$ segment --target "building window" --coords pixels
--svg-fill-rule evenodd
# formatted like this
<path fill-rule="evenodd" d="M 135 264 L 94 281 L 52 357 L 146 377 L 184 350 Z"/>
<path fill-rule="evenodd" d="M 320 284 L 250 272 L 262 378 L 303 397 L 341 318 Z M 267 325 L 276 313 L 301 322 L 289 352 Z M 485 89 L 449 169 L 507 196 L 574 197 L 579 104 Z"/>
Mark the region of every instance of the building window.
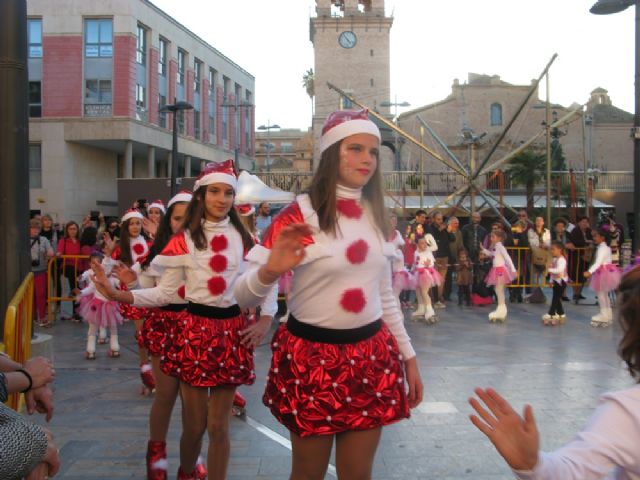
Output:
<path fill-rule="evenodd" d="M 185 84 L 184 83 L 185 75 L 185 62 L 186 52 L 180 49 L 178 49 L 178 63 L 177 68 L 178 66 L 177 75 L 177 83 L 181 85 Z"/>
<path fill-rule="evenodd" d="M 160 112 L 158 117 L 159 121 L 159 126 L 163 128 L 166 128 L 167 122 L 167 114 L 163 112 Z M 162 110 L 161 109 L 165 104 L 166 106 L 166 96 L 160 94 L 158 97 L 158 110 Z"/>
<path fill-rule="evenodd" d="M 280 145 L 280 149 L 281 153 L 292 153 L 293 151 L 293 144 L 289 142 L 281 142 Z"/>
<path fill-rule="evenodd" d="M 41 117 L 41 81 L 30 81 L 29 84 L 29 117 Z"/>
<path fill-rule="evenodd" d="M 244 116 L 245 126 L 244 130 L 245 136 L 245 143 L 246 153 L 251 154 L 251 129 L 252 131 L 251 122 L 251 116 L 252 98 L 252 94 L 249 90 L 245 90 L 245 101 Z"/>
<path fill-rule="evenodd" d="M 234 128 L 234 137 L 235 147 L 239 146 L 240 138 L 240 117 L 238 107 L 241 103 L 242 87 L 238 84 L 236 84 L 234 93 L 235 95 L 234 101 L 235 107 L 233 110 L 234 114 L 233 116 Z"/>
<path fill-rule="evenodd" d="M 194 91 L 200 93 L 202 74 L 202 63 L 199 59 L 194 59 Z"/>
<path fill-rule="evenodd" d="M 111 111 L 112 95 L 111 80 L 90 79 L 85 81 L 85 95 L 84 108 L 86 116 L 111 116 Z"/>
<path fill-rule="evenodd" d="M 490 116 L 491 126 L 498 126 L 502 125 L 502 106 L 498 103 L 493 103 L 490 108 Z"/>
<path fill-rule="evenodd" d="M 228 108 L 222 108 L 222 141 L 228 141 L 229 137 L 229 126 L 228 122 L 229 110 Z M 231 81 L 228 77 L 223 77 L 223 104 L 228 104 L 230 91 L 230 85 Z"/>
<path fill-rule="evenodd" d="M 167 54 L 168 42 L 160 36 L 159 43 L 159 52 L 158 69 L 158 73 L 163 76 L 166 76 L 167 68 Z"/>
<path fill-rule="evenodd" d="M 372 48 L 370 51 L 370 56 L 373 57 L 374 55 L 374 51 Z"/>
<path fill-rule="evenodd" d="M 41 144 L 29 144 L 29 188 L 42 188 L 42 174 L 41 151 Z"/>
<path fill-rule="evenodd" d="M 374 85 L 374 79 L 372 78 L 370 78 L 370 86 L 373 87 Z"/>
<path fill-rule="evenodd" d="M 178 132 L 181 136 L 185 134 L 185 112 L 184 110 L 180 110 L 176 112 L 173 114 L 178 116 L 177 117 L 176 121 L 177 121 Z"/>
<path fill-rule="evenodd" d="M 194 137 L 199 140 L 200 140 L 201 134 L 201 118 L 200 111 L 196 109 L 194 109 Z"/>
<path fill-rule="evenodd" d="M 28 19 L 27 23 L 28 41 L 28 58 L 41 58 L 43 53 L 42 44 L 42 19 Z"/>
<path fill-rule="evenodd" d="M 146 96 L 146 89 L 143 85 L 137 84 L 136 87 L 136 119 L 142 121 L 146 121 L 147 119 L 146 100 L 145 102 Z"/>
<path fill-rule="evenodd" d="M 112 19 L 85 19 L 85 55 L 88 57 L 112 57 L 113 52 L 112 25 Z"/>
<path fill-rule="evenodd" d="M 352 109 L 352 103 L 347 97 L 343 96 L 341 96 L 340 99 L 340 110 Z"/>
<path fill-rule="evenodd" d="M 142 25 L 138 24 L 137 26 L 136 47 L 136 62 L 142 65 L 146 65 L 146 43 L 147 45 L 146 36 L 146 29 Z"/>

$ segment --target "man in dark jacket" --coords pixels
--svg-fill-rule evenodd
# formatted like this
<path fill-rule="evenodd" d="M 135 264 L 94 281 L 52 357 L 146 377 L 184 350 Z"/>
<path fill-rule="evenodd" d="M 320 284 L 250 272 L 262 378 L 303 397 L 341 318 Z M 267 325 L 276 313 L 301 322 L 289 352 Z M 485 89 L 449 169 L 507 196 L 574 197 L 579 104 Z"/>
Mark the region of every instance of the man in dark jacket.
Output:
<path fill-rule="evenodd" d="M 474 212 L 471 216 L 471 222 L 461 229 L 464 247 L 467 251 L 472 262 L 477 263 L 480 246 L 487 234 L 487 230 L 480 224 L 481 220 L 481 216 L 479 212 Z"/>
<path fill-rule="evenodd" d="M 444 222 L 443 216 L 441 212 L 437 211 L 432 214 L 433 223 L 427 227 L 427 233 L 430 233 L 435 239 L 438 249 L 434 253 L 436 263 L 435 268 L 439 272 L 443 279 L 443 283 L 437 287 L 437 293 L 434 306 L 436 308 L 444 308 L 444 280 L 447 275 L 450 252 L 450 243 L 455 241 L 455 236 L 451 231 L 451 227 L 447 227 Z"/>

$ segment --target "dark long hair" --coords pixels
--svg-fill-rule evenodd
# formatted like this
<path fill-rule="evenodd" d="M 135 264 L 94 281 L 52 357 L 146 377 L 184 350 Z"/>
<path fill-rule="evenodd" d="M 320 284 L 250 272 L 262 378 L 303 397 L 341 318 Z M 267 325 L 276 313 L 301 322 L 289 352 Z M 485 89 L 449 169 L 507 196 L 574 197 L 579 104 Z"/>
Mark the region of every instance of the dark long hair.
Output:
<path fill-rule="evenodd" d="M 161 216 L 161 221 L 158 227 L 154 241 L 147 256 L 141 266 L 144 271 L 147 268 L 155 257 L 157 255 L 162 251 L 169 241 L 173 234 L 171 227 L 171 218 L 176 205 L 185 203 L 187 202 L 174 202 L 168 209 L 165 215 Z"/>
<path fill-rule="evenodd" d="M 97 241 L 97 228 L 89 226 L 85 228 L 82 233 L 80 237 L 80 246 L 88 246 L 92 247 L 96 245 Z"/>
<path fill-rule="evenodd" d="M 624 275 L 620 284 L 618 296 L 620 300 L 619 320 L 623 331 L 623 336 L 618 347 L 618 353 L 627 366 L 630 375 L 640 383 L 640 266 L 636 266 Z"/>
<path fill-rule="evenodd" d="M 318 216 L 319 227 L 323 231 L 335 235 L 337 222 L 336 193 L 338 181 L 341 141 L 330 146 L 322 153 L 318 168 L 312 179 L 308 192 L 312 206 Z M 386 217 L 386 210 L 384 204 L 384 192 L 379 156 L 374 174 L 362 190 L 362 196 L 370 205 L 376 227 L 385 240 L 389 237 L 389 231 L 390 227 Z"/>
<path fill-rule="evenodd" d="M 70 221 L 65 224 L 64 229 L 64 238 L 66 239 L 70 238 L 69 235 L 68 230 L 71 225 L 75 225 L 77 229 L 77 234 L 75 238 L 78 240 L 80 239 L 80 230 L 78 224 L 74 221 Z"/>
<path fill-rule="evenodd" d="M 202 186 L 195 191 L 186 211 L 184 222 L 184 228 L 189 231 L 192 240 L 197 250 L 207 250 L 207 242 L 203 227 L 202 222 L 205 217 L 205 205 L 204 200 L 206 192 L 206 186 Z M 243 225 L 235 208 L 231 207 L 228 214 L 230 222 L 240 235 L 242 239 L 244 249 L 248 251 L 254 246 L 254 241 L 252 236 Z"/>
<path fill-rule="evenodd" d="M 130 267 L 133 265 L 133 258 L 131 254 L 131 244 L 129 230 L 130 218 L 121 224 L 121 234 L 119 244 L 121 250 L 120 255 L 120 260 L 126 265 Z M 147 238 L 144 233 L 144 231 L 141 227 L 140 234 L 145 240 Z"/>

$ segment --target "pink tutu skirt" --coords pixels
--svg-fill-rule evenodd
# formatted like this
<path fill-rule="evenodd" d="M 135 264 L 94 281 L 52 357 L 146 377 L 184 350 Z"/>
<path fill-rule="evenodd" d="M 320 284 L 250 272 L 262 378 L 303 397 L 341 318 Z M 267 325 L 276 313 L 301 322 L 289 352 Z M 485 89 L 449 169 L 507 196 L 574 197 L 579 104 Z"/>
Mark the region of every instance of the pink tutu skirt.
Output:
<path fill-rule="evenodd" d="M 589 285 L 595 292 L 608 292 L 617 289 L 621 281 L 622 273 L 616 265 L 610 264 L 606 264 L 601 266 L 592 274 Z"/>
<path fill-rule="evenodd" d="M 441 275 L 435 268 L 431 267 L 425 268 L 419 268 L 415 271 L 414 278 L 415 283 L 416 287 L 425 288 L 430 288 L 435 286 L 439 286 L 443 284 L 443 279 Z"/>
<path fill-rule="evenodd" d="M 400 292 L 404 290 L 414 290 L 416 286 L 415 280 L 413 276 L 406 270 L 400 270 L 392 274 L 392 287 L 394 292 Z"/>
<path fill-rule="evenodd" d="M 291 291 L 291 286 L 292 282 L 293 272 L 290 271 L 280 276 L 279 281 L 279 294 L 289 295 Z"/>
<path fill-rule="evenodd" d="M 496 267 L 492 267 L 491 269 L 485 278 L 485 283 L 488 285 L 507 284 L 511 283 L 515 279 L 515 274 L 509 270 L 506 266 L 500 266 Z"/>
<path fill-rule="evenodd" d="M 118 302 L 101 300 L 92 295 L 81 297 L 78 311 L 83 318 L 87 323 L 101 327 L 111 328 L 123 324 L 123 318 L 120 313 Z"/>

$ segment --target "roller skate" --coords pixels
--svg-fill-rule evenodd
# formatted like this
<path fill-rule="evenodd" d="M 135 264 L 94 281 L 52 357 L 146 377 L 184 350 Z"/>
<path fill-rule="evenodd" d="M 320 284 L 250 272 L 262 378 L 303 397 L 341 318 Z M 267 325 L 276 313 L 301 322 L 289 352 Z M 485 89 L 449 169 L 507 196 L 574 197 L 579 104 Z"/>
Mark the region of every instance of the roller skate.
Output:
<path fill-rule="evenodd" d="M 542 317 L 542 321 L 543 325 L 547 326 L 552 324 L 552 320 L 553 316 L 549 314 L 544 314 Z"/>
<path fill-rule="evenodd" d="M 557 314 L 553 314 L 551 320 L 551 324 L 552 326 L 556 326 L 560 324 L 560 316 Z"/>
<path fill-rule="evenodd" d="M 87 340 L 86 350 L 85 357 L 88 360 L 95 360 L 96 358 L 96 336 L 94 335 L 88 335 Z"/>
<path fill-rule="evenodd" d="M 231 412 L 233 416 L 239 417 L 243 416 L 246 412 L 246 401 L 244 397 L 240 393 L 236 391 L 234 398 Z"/>
<path fill-rule="evenodd" d="M 198 457 L 198 460 L 196 466 L 192 472 L 188 474 L 183 471 L 182 467 L 179 468 L 177 475 L 177 480 L 205 480 L 207 477 L 207 471 L 204 465 L 201 457 Z"/>
<path fill-rule="evenodd" d="M 144 363 L 140 366 L 141 368 L 140 373 L 143 385 L 142 384 L 141 395 L 146 396 L 153 392 L 155 388 L 155 379 L 153 374 L 151 365 L 148 363 Z"/>
<path fill-rule="evenodd" d="M 118 335 L 113 333 L 110 337 L 110 347 L 108 351 L 108 356 L 111 358 L 116 358 L 120 357 L 120 349 L 118 339 Z"/>
<path fill-rule="evenodd" d="M 102 345 L 107 343 L 107 335 L 106 328 L 104 327 L 100 327 L 99 329 L 98 344 Z"/>
<path fill-rule="evenodd" d="M 420 317 L 424 316 L 426 312 L 426 309 L 424 304 L 420 303 L 415 311 L 411 315 L 413 320 L 416 321 Z"/>
<path fill-rule="evenodd" d="M 146 457 L 147 473 L 147 480 L 167 480 L 168 464 L 166 450 L 166 442 L 162 441 L 153 441 L 149 440 Z"/>
<path fill-rule="evenodd" d="M 592 317 L 591 320 L 591 326 L 594 327 L 606 327 L 611 325 L 611 319 L 608 318 L 608 315 L 604 312 L 600 312 Z"/>
<path fill-rule="evenodd" d="M 564 325 L 566 322 L 566 314 L 561 314 L 559 315 L 558 316 L 558 320 L 560 325 Z"/>
<path fill-rule="evenodd" d="M 492 323 L 504 323 L 506 319 L 507 315 L 507 309 L 505 305 L 498 305 L 495 311 L 491 312 L 489 315 L 489 321 Z"/>
<path fill-rule="evenodd" d="M 427 306 L 426 309 L 424 316 L 424 322 L 429 325 L 437 322 L 437 317 L 435 311 L 432 306 Z"/>

